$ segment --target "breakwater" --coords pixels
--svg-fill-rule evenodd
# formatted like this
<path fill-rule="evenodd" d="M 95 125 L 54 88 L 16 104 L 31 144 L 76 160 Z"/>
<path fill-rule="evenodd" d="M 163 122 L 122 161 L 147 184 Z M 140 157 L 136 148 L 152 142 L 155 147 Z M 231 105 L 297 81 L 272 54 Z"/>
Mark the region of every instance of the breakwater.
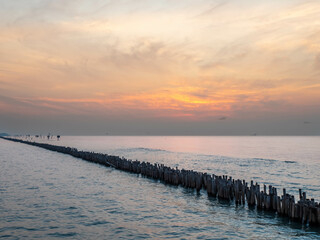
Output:
<path fill-rule="evenodd" d="M 259 185 L 255 183 L 236 180 L 226 176 L 219 176 L 188 170 L 167 167 L 160 164 L 152 164 L 145 162 L 134 161 L 110 155 L 90 152 L 78 151 L 77 149 L 40 143 L 28 142 L 20 140 L 14 139 L 14 141 L 25 143 L 50 150 L 68 154 L 88 161 L 102 164 L 107 166 L 111 166 L 118 169 L 159 180 L 166 183 L 199 190 L 204 189 L 210 195 L 229 200 L 236 204 L 247 204 L 261 209 L 278 212 L 278 215 L 287 216 L 294 220 L 308 224 L 313 224 L 319 226 L 319 211 L 319 204 L 312 200 L 308 200 L 305 193 L 300 192 L 300 199 L 297 203 L 292 196 L 281 190 L 281 193 L 271 186 L 262 186 L 261 190 Z"/>

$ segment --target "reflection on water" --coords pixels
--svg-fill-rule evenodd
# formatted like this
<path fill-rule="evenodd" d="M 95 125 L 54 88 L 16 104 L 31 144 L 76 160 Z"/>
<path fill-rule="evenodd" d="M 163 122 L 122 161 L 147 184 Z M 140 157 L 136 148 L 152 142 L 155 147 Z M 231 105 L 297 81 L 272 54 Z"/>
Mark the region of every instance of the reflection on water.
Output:
<path fill-rule="evenodd" d="M 90 163 L 68 156 L 21 144 L 0 140 L 0 214 L 0 236 L 11 238 L 63 238 L 86 239 L 90 238 L 113 239 L 123 238 L 128 239 L 153 238 L 216 239 L 226 238 L 233 239 L 264 239 L 275 238 L 279 239 L 298 238 L 319 239 L 320 230 L 294 223 L 285 218 L 278 218 L 276 214 L 247 208 L 247 206 L 238 206 L 209 197 L 203 191 L 198 194 L 192 190 L 167 185 L 151 180 Z M 176 165 L 180 168 L 194 169 L 219 174 L 228 174 L 235 177 L 248 179 L 255 177 L 255 180 L 289 188 L 293 191 L 299 186 L 304 186 L 308 194 L 319 200 L 319 169 L 316 158 L 311 158 L 307 161 L 289 157 L 293 154 L 280 153 L 280 157 L 275 156 L 277 151 L 264 153 L 259 147 L 260 143 L 256 144 L 255 150 L 257 154 L 247 155 L 246 150 L 228 147 L 233 150 L 220 150 L 214 155 L 217 144 L 213 147 L 205 147 L 202 143 L 208 141 L 201 138 L 183 141 L 183 137 L 149 137 L 148 141 L 142 137 L 62 137 L 61 141 L 54 143 L 100 152 L 104 152 L 152 162 L 161 162 L 167 165 Z M 312 156 L 318 154 L 315 150 L 306 154 Z"/>
<path fill-rule="evenodd" d="M 320 199 L 320 168 L 319 164 L 320 160 L 320 137 L 259 137 L 255 136 L 247 137 L 201 137 L 161 136 L 157 137 L 143 136 L 137 137 L 131 136 L 127 137 L 121 136 L 91 136 L 73 137 L 65 136 L 59 141 L 49 141 L 50 144 L 56 144 L 75 147 L 82 150 L 101 152 L 133 159 L 144 161 L 162 163 L 169 166 L 189 169 L 221 175 L 227 175 L 240 179 L 253 180 L 261 184 L 270 184 L 276 187 L 281 188 L 286 187 L 289 192 L 297 197 L 298 189 L 301 188 L 307 192 L 309 198 Z"/>
<path fill-rule="evenodd" d="M 303 162 L 314 163 L 319 163 L 320 149 L 319 150 L 320 140 L 320 136 L 292 137 L 275 137 L 271 136 L 263 137 L 256 136 L 252 137 L 240 136 L 236 137 L 222 136 L 209 137 L 201 136 L 202 137 L 194 136 L 187 137 L 183 136 L 160 136 L 156 137 L 150 136 L 76 136 L 63 136 L 60 141 L 50 141 L 50 143 L 59 143 L 62 145 L 71 145 L 94 150 L 131 149 L 138 148 L 156 150 L 165 150 L 175 152 L 184 152 L 208 155 L 216 155 L 240 158 L 260 158 Z"/>

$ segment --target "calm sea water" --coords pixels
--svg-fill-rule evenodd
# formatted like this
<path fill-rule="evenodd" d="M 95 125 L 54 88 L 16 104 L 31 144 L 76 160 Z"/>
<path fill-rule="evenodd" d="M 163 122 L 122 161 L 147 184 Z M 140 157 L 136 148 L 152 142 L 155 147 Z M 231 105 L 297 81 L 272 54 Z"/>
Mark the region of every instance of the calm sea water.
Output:
<path fill-rule="evenodd" d="M 232 204 L 213 198 L 209 198 L 205 192 L 196 193 L 195 191 L 163 184 L 156 181 L 83 161 L 69 156 L 22 144 L 10 142 L 0 139 L 0 237 L 11 239 L 39 238 L 44 239 L 64 238 L 77 239 L 195 239 L 320 239 L 320 228 L 303 226 L 288 219 L 279 217 L 275 214 Z M 144 161 L 163 163 L 166 165 L 218 174 L 226 174 L 237 178 L 256 181 L 260 183 L 271 184 L 279 188 L 286 187 L 289 193 L 297 194 L 300 187 L 307 192 L 307 197 L 320 201 L 320 137 L 110 137 L 68 137 L 62 136 L 61 140 L 37 140 L 54 144 L 75 147 L 79 149 L 106 153 Z"/>

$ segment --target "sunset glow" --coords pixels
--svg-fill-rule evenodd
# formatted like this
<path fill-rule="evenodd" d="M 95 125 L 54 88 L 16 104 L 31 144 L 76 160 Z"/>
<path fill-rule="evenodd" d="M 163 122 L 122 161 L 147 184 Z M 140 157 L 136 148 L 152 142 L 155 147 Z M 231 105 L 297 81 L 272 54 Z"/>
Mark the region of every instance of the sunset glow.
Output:
<path fill-rule="evenodd" d="M 206 1 L 143 1 L 86 1 L 80 0 L 74 1 L 50 0 L 14 1 L 0 0 L 0 96 L 1 126 L 11 131 L 19 131 L 24 118 L 28 123 L 28 131 L 44 131 L 50 129 L 71 134 L 88 134 L 80 131 L 85 123 L 69 131 L 78 119 L 91 119 L 98 129 L 90 128 L 95 133 L 102 127 L 115 134 L 126 134 L 121 126 L 141 121 L 147 128 L 140 131 L 128 131 L 127 134 L 169 134 L 162 129 L 169 122 L 190 124 L 185 128 L 192 128 L 201 123 L 209 124 L 231 124 L 208 132 L 208 134 L 223 134 L 223 130 L 230 129 L 226 134 L 250 134 L 261 129 L 261 134 L 276 134 L 278 130 L 269 127 L 278 124 L 288 127 L 283 134 L 319 134 L 320 112 L 320 2 L 295 0 L 273 1 Z M 254 125 L 255 129 L 245 128 L 244 132 L 233 131 L 245 121 Z M 154 127 L 159 121 L 164 121 L 162 127 Z M 266 121 L 272 122 L 270 126 L 264 128 Z M 284 124 L 290 118 L 291 124 Z M 181 134 L 182 130 L 171 134 Z M 52 121 L 46 121 L 49 115 Z M 205 130 L 198 133 L 205 134 Z"/>

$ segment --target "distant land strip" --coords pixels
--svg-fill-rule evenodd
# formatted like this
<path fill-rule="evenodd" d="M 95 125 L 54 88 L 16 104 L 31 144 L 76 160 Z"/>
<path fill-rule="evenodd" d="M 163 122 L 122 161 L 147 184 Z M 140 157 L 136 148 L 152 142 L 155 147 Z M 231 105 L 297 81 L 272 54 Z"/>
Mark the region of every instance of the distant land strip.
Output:
<path fill-rule="evenodd" d="M 247 202 L 248 206 L 255 206 L 259 209 L 276 212 L 280 216 L 288 217 L 294 221 L 299 221 L 303 224 L 320 226 L 320 204 L 313 199 L 306 199 L 306 193 L 299 190 L 299 201 L 296 202 L 294 196 L 287 193 L 284 187 L 282 196 L 278 195 L 276 188 L 269 185 L 267 194 L 267 186 L 263 184 L 263 188 L 256 182 L 255 185 L 251 179 L 250 188 L 248 182 L 223 175 L 224 176 L 208 175 L 210 174 L 195 171 L 168 167 L 162 164 L 152 164 L 148 162 L 141 162 L 137 160 L 132 160 L 122 157 L 99 153 L 84 151 L 79 151 L 75 148 L 52 145 L 44 143 L 40 143 L 5 137 L 0 138 L 11 141 L 39 147 L 49 150 L 71 155 L 71 156 L 95 163 L 125 171 L 138 174 L 152 179 L 159 180 L 164 183 L 198 190 L 204 189 L 210 196 L 235 202 L 235 204 L 244 204 Z"/>

